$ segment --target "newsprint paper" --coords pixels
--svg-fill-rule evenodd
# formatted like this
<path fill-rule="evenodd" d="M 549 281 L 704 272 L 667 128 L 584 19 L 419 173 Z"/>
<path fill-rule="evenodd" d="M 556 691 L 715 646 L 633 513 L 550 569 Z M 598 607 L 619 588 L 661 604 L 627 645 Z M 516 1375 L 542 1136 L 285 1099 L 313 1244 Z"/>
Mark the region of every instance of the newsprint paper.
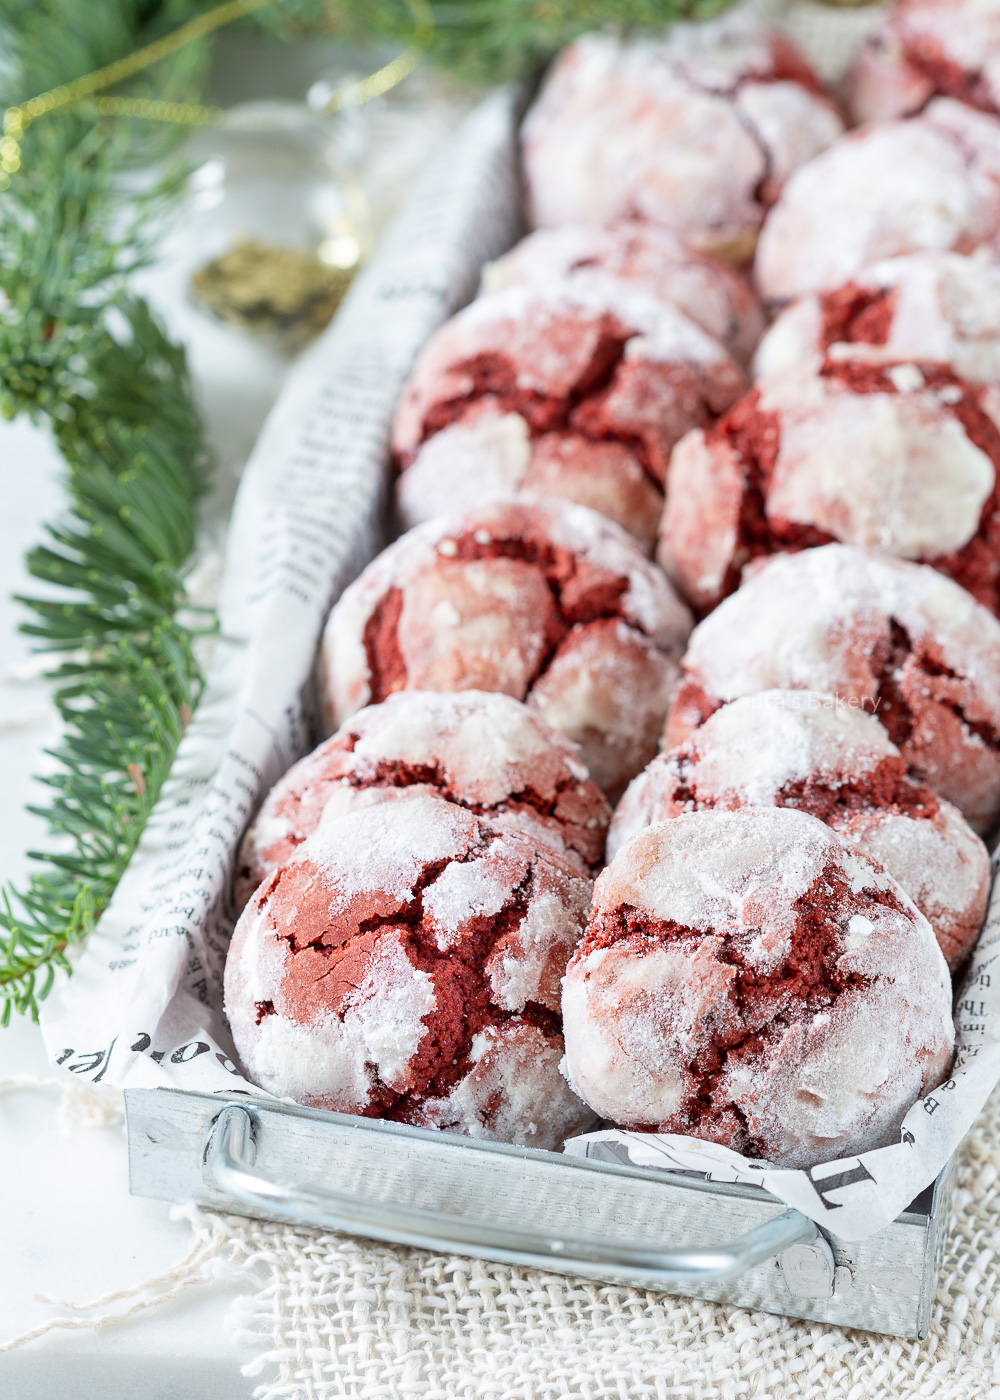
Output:
<path fill-rule="evenodd" d="M 390 416 L 415 354 L 431 332 L 475 293 L 481 264 L 509 247 L 519 234 L 520 187 L 516 155 L 517 94 L 500 90 L 475 111 L 415 191 L 330 328 L 291 375 L 244 473 L 231 528 L 220 605 L 221 632 L 204 696 L 134 859 L 70 979 L 61 981 L 43 1008 L 43 1032 L 52 1062 L 89 1082 L 186 1088 L 223 1094 L 252 1089 L 237 1066 L 222 1012 L 222 970 L 234 919 L 230 888 L 235 851 L 245 826 L 265 792 L 309 744 L 304 702 L 320 629 L 331 602 L 380 547 Z M 898 1144 L 803 1171 L 780 1170 L 690 1138 L 607 1130 L 572 1140 L 566 1150 L 575 1155 L 761 1186 L 845 1240 L 859 1239 L 887 1225 L 935 1177 L 959 1144 L 1000 1076 L 1000 899 L 996 894 L 969 972 L 956 1000 L 959 1046 L 951 1078 L 908 1112 Z"/>

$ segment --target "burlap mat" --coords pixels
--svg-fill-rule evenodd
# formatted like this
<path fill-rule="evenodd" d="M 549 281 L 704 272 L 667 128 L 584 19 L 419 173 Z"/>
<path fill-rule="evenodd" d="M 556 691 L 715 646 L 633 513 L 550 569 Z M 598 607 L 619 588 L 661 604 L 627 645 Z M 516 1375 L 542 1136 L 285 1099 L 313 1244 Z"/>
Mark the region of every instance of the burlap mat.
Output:
<path fill-rule="evenodd" d="M 1000 1090 L 967 1140 L 956 1174 L 951 1231 L 927 1340 L 911 1342 L 712 1304 L 344 1238 L 312 1230 L 191 1211 L 198 1258 L 265 1272 L 267 1281 L 255 1295 L 240 1299 L 233 1316 L 238 1335 L 260 1353 L 244 1373 L 258 1378 L 255 1400 L 376 1400 L 413 1396 L 425 1400 L 613 1400 L 746 1400 L 881 1400 L 885 1397 L 933 1396 L 938 1400 L 1000 1400 L 1000 1350 L 995 1337 L 1000 1310 Z"/>

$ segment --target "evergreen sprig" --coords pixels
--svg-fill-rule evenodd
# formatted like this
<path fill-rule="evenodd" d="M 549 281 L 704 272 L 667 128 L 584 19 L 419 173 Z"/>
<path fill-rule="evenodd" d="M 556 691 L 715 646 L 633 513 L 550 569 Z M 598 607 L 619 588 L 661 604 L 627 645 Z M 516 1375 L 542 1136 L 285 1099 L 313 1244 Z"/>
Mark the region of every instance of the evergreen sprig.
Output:
<path fill-rule="evenodd" d="M 480 79 L 517 77 L 546 61 L 557 49 L 586 32 L 605 28 L 662 30 L 667 24 L 681 19 L 706 18 L 728 7 L 733 0 L 536 0 L 535 4 L 518 0 L 438 0 L 430 5 L 435 30 L 430 57 L 446 66 Z"/>
<path fill-rule="evenodd" d="M 68 967 L 66 950 L 89 933 L 121 878 L 169 771 L 178 744 L 199 697 L 202 679 L 192 645 L 193 629 L 178 618 L 187 601 L 181 570 L 194 542 L 194 506 L 204 481 L 205 452 L 183 360 L 141 301 L 119 302 L 125 332 L 91 348 L 88 386 L 93 396 L 62 399 L 71 412 L 54 420 L 55 438 L 66 460 L 71 504 L 65 521 L 48 529 L 49 542 L 29 552 L 29 573 L 53 587 L 54 596 L 23 598 L 33 616 L 23 629 L 57 654 L 55 699 L 64 733 L 52 754 L 58 766 L 42 780 L 52 789 L 49 805 L 39 811 L 62 841 L 54 852 L 29 854 L 44 865 L 20 892 L 5 891 L 0 923 L 8 935 L 0 950 L 0 1022 L 6 1023 L 12 1008 L 37 1014 L 37 1001 L 49 991 L 56 967 Z"/>
<path fill-rule="evenodd" d="M 35 1016 L 59 968 L 69 969 L 68 951 L 95 927 L 135 849 L 202 688 L 182 571 L 194 544 L 196 503 L 206 480 L 206 449 L 182 350 L 171 343 L 145 304 L 127 293 L 128 278 L 152 253 L 162 210 L 179 188 L 180 171 L 165 166 L 174 131 L 74 110 L 32 124 L 21 141 L 23 167 L 0 198 L 0 411 L 9 418 L 23 413 L 48 423 L 66 464 L 67 510 L 27 558 L 29 572 L 47 585 L 44 595 L 22 599 L 32 616 L 23 629 L 54 655 L 55 701 L 63 726 L 52 773 L 43 779 L 52 794 L 43 814 L 56 840 L 22 889 L 3 888 L 0 910 L 0 1025 L 16 1010 Z M 0 39 L 13 62 L 2 100 L 14 103 L 132 52 L 203 8 L 195 3 L 140 4 L 135 0 L 48 0 L 42 5 L 0 0 Z M 205 48 L 183 52 L 131 86 L 131 93 L 188 101 L 199 95 Z M 164 170 L 153 184 L 137 171 Z"/>
<path fill-rule="evenodd" d="M 426 52 L 430 61 L 477 82 L 520 77 L 544 63 L 556 50 L 585 32 L 611 27 L 620 30 L 643 29 L 661 30 L 676 20 L 709 17 L 730 6 L 734 0 L 422 0 L 283 0 L 257 17 L 257 23 L 281 35 L 325 30 L 355 41 L 392 40 L 400 44 L 408 43 L 415 33 L 415 10 L 428 13 L 432 29 Z"/>

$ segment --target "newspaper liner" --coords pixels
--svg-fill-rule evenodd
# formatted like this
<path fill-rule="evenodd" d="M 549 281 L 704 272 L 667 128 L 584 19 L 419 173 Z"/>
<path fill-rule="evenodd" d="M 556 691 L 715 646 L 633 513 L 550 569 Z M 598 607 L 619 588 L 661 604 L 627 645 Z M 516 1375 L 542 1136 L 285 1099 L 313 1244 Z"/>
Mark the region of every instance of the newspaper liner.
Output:
<path fill-rule="evenodd" d="M 221 629 L 205 693 L 135 856 L 70 979 L 61 981 L 43 1007 L 42 1028 L 51 1061 L 88 1082 L 263 1095 L 240 1072 L 222 1012 L 222 970 L 232 926 L 231 875 L 238 840 L 261 797 L 308 745 L 304 703 L 319 633 L 329 604 L 379 548 L 390 415 L 416 352 L 432 330 L 474 294 L 482 263 L 508 248 L 518 235 L 520 196 L 516 151 L 517 94 L 503 89 L 481 104 L 418 186 L 328 331 L 291 374 L 245 470 L 234 512 L 219 609 Z M 997 881 L 982 937 L 955 1003 L 960 1040 L 951 1079 L 910 1109 L 899 1144 L 798 1172 L 749 1161 L 726 1148 L 679 1136 L 602 1131 L 568 1141 L 567 1153 L 763 1187 L 845 1240 L 864 1238 L 888 1224 L 933 1180 L 962 1140 L 1000 1076 L 1000 969 L 994 969 L 1000 932 L 1000 887 Z"/>

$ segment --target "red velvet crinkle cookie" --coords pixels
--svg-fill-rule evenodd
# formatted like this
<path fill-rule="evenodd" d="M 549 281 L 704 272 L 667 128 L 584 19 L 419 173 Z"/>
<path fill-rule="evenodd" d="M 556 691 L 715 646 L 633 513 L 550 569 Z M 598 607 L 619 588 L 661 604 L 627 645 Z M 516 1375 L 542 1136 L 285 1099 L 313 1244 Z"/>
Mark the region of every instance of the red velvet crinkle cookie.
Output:
<path fill-rule="evenodd" d="M 956 808 L 907 776 L 906 763 L 876 718 L 858 708 L 812 691 L 775 690 L 744 697 L 720 708 L 681 746 L 654 759 L 630 785 L 615 812 L 608 840 L 608 859 L 612 859 L 631 836 L 644 827 L 697 810 L 787 806 L 819 818 L 887 870 L 930 922 L 949 967 L 955 971 L 974 945 L 984 918 L 991 883 L 988 851 Z"/>
<path fill-rule="evenodd" d="M 601 511 L 651 547 L 662 502 L 662 487 L 672 446 L 690 427 L 710 422 L 745 390 L 746 377 L 722 346 L 677 308 L 626 279 L 590 274 L 551 288 L 513 286 L 473 302 L 432 336 L 420 353 L 397 410 L 392 439 L 397 459 L 404 470 L 397 501 L 406 526 L 513 492 L 533 497 L 560 496 Z"/>
<path fill-rule="evenodd" d="M 570 45 L 555 61 L 523 126 L 523 154 L 532 222 L 540 226 L 577 222 L 605 223 L 621 217 L 637 217 L 672 229 L 692 245 L 742 262 L 751 256 L 763 214 L 793 170 L 826 147 L 844 129 L 840 117 L 804 58 L 784 37 L 746 14 L 733 14 L 708 23 L 673 26 L 665 39 L 620 40 L 591 34 Z"/>
<path fill-rule="evenodd" d="M 383 552 L 342 595 L 326 626 L 318 667 L 326 724 L 332 730 L 360 708 L 400 690 L 497 691 L 524 700 L 552 727 L 578 744 L 593 780 L 613 799 L 656 752 L 656 738 L 669 704 L 691 619 L 661 571 L 646 561 L 626 533 L 586 508 L 553 501 L 542 504 L 500 502 L 417 527 Z"/>
<path fill-rule="evenodd" d="M 757 251 L 754 271 L 758 290 L 767 301 L 783 302 L 810 292 L 841 287 L 875 261 L 918 251 L 954 251 L 965 254 L 984 246 L 996 257 L 1000 241 L 1000 121 L 947 98 L 937 98 L 919 116 L 903 121 L 874 124 L 849 133 L 794 173 L 765 221 Z"/>
<path fill-rule="evenodd" d="M 1000 111 L 1000 5 L 994 0 L 901 0 L 889 7 L 878 29 L 861 49 L 846 79 L 845 94 L 854 120 L 859 123 L 907 116 L 921 110 L 934 95 L 946 95 L 993 114 Z"/>
<path fill-rule="evenodd" d="M 727 348 L 739 364 L 747 363 L 766 325 L 761 306 L 746 277 L 725 261 L 694 249 L 668 229 L 644 221 L 624 219 L 610 225 L 568 224 L 536 230 L 500 258 L 484 267 L 481 289 L 488 294 L 516 284 L 548 288 L 577 275 L 608 274 L 642 285 L 650 293 L 679 307 L 690 319 Z"/>
<path fill-rule="evenodd" d="M 271 1093 L 308 1105 L 550 1149 L 590 1119 L 561 1077 L 560 978 L 586 920 L 591 884 L 575 867 L 521 835 L 435 797 L 367 807 L 321 826 L 255 893 L 236 927 L 225 971 L 225 1004 L 237 1051 L 251 1079 Z"/>
<path fill-rule="evenodd" d="M 575 1088 L 597 1113 L 629 1128 L 685 1134 L 724 1144 L 754 1159 L 800 1168 L 896 1142 L 903 1117 L 919 1095 L 940 1083 L 948 1071 L 954 1046 L 950 977 L 929 925 L 892 878 L 812 816 L 786 809 L 694 812 L 643 830 L 627 843 L 595 883 L 592 920 L 566 971 L 563 1011 L 568 1069 Z"/>
<path fill-rule="evenodd" d="M 886 259 L 862 271 L 846 285 L 800 298 L 783 309 L 763 338 L 753 359 L 756 379 L 802 364 L 827 357 L 891 364 L 910 359 L 943 363 L 972 384 L 1000 383 L 1000 267 L 988 261 L 981 251 L 973 256 L 928 252 Z"/>
<path fill-rule="evenodd" d="M 663 747 L 677 747 L 723 703 L 772 689 L 816 690 L 874 713 L 902 753 L 914 777 L 957 806 L 976 831 L 987 831 L 1000 813 L 1000 622 L 957 584 L 931 568 L 840 544 L 774 557 L 756 566 L 741 587 L 694 630 L 683 664 L 684 673 L 667 724 Z"/>
<path fill-rule="evenodd" d="M 817 369 L 807 363 L 771 375 L 739 402 L 712 430 L 690 432 L 673 451 L 657 558 L 694 607 L 704 612 L 737 587 L 743 565 L 760 555 L 839 541 L 929 563 L 955 579 L 992 611 L 1000 613 L 1000 435 L 991 410 L 1000 407 L 995 388 L 968 385 L 945 366 L 923 362 L 879 364 L 829 357 Z"/>
<path fill-rule="evenodd" d="M 474 404 L 460 420 L 428 439 L 397 483 L 396 502 L 400 523 L 407 529 L 457 509 L 470 508 L 483 501 L 516 497 L 527 502 L 558 498 L 593 509 L 627 531 L 648 555 L 652 553 L 663 508 L 663 493 L 644 470 L 633 448 L 623 442 L 589 439 L 578 433 L 553 431 L 533 440 L 527 422 L 520 414 L 505 412 L 487 399 Z"/>
<path fill-rule="evenodd" d="M 241 907 L 261 881 L 290 858 L 319 825 L 372 803 L 434 795 L 484 816 L 499 826 L 511 826 L 576 863 L 585 873 L 601 864 L 610 812 L 608 803 L 588 775 L 575 747 L 524 705 L 506 695 L 473 691 L 454 693 L 401 692 L 356 714 L 332 737 L 290 769 L 269 794 L 242 842 L 237 873 L 237 898 Z"/>

